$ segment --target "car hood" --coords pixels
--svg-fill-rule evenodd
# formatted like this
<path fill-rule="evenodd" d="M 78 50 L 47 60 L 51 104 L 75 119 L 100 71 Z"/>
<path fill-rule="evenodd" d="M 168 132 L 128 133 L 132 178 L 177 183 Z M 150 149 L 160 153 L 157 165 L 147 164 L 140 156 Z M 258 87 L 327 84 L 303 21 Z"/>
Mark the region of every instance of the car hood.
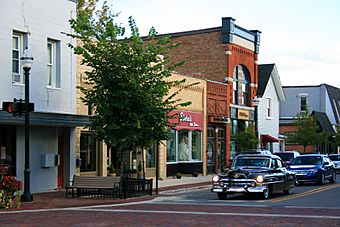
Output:
<path fill-rule="evenodd" d="M 316 169 L 320 169 L 321 167 L 321 165 L 291 165 L 289 168 L 289 170 L 301 170 Z"/>
<path fill-rule="evenodd" d="M 254 178 L 259 175 L 263 175 L 269 172 L 269 170 L 263 169 L 253 169 L 244 168 L 240 169 L 234 169 L 229 171 L 224 177 L 227 177 L 231 179 L 243 179 Z"/>

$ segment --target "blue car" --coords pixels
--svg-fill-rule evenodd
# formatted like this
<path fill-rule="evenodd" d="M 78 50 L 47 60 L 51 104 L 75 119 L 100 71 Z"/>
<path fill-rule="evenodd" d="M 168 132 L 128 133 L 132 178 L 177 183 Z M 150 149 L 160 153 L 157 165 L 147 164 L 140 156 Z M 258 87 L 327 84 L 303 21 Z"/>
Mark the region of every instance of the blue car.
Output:
<path fill-rule="evenodd" d="M 320 154 L 309 154 L 307 155 L 302 155 L 298 156 L 290 163 L 289 170 L 295 172 L 297 181 L 300 184 L 307 182 L 316 182 L 323 185 L 327 179 L 329 182 L 334 183 L 336 182 L 336 174 L 334 166 L 334 163 L 330 160 L 328 156 Z"/>

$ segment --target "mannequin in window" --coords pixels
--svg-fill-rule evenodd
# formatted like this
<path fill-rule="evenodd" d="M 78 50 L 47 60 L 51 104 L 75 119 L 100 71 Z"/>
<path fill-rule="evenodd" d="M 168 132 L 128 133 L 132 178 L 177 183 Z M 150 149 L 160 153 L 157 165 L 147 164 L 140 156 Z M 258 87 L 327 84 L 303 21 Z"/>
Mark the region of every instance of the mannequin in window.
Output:
<path fill-rule="evenodd" d="M 188 161 L 189 155 L 189 150 L 188 137 L 184 135 L 183 136 L 179 144 L 179 160 L 182 161 Z"/>

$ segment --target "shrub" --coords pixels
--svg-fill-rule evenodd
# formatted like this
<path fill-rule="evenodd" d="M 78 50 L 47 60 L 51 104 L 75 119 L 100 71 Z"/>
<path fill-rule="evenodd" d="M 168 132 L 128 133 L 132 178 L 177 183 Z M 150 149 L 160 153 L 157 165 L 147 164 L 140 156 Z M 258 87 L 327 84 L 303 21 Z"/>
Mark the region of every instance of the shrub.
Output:
<path fill-rule="evenodd" d="M 6 209 L 11 208 L 16 208 L 20 207 L 20 201 L 22 186 L 22 182 L 16 179 L 15 177 L 11 176 L 6 176 L 2 178 L 0 182 L 0 205 L 1 207 Z"/>

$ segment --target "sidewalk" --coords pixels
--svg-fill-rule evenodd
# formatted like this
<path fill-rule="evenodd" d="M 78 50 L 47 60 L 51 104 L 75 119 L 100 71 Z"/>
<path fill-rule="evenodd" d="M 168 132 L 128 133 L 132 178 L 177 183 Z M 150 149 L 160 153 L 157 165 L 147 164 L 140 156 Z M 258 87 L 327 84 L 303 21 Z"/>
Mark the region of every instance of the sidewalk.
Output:
<path fill-rule="evenodd" d="M 210 185 L 212 175 L 207 176 L 200 176 L 196 177 L 188 176 L 184 176 L 180 179 L 176 179 L 170 178 L 163 180 L 158 180 L 158 195 L 155 195 L 155 191 L 156 183 L 154 180 L 153 184 L 154 192 L 152 196 L 146 196 L 136 197 L 124 199 L 100 198 L 65 198 L 65 190 L 61 190 L 57 191 L 42 193 L 33 193 L 33 202 L 22 202 L 20 209 L 9 209 L 12 210 L 24 210 L 47 209 L 58 208 L 75 207 L 96 205 L 115 204 L 121 204 L 125 203 L 132 202 L 144 201 L 149 200 L 161 195 L 165 191 L 174 191 L 192 188 L 206 185 Z M 0 212 L 7 211 L 4 209 L 0 209 Z"/>

